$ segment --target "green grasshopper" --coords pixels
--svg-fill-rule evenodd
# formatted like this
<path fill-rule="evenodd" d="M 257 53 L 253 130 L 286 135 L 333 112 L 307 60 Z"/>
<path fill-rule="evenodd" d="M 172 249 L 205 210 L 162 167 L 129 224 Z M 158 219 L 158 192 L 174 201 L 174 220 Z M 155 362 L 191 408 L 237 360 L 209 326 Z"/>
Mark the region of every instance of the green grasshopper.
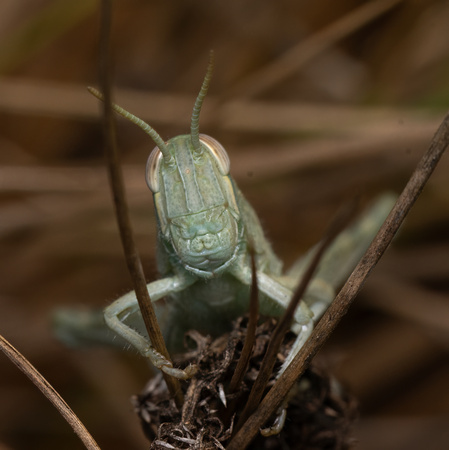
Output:
<path fill-rule="evenodd" d="M 255 255 L 260 314 L 278 318 L 286 308 L 313 252 L 300 259 L 288 272 L 282 274 L 282 264 L 265 237 L 257 215 L 240 191 L 230 174 L 230 162 L 224 147 L 213 138 L 199 133 L 199 115 L 212 77 L 213 63 L 211 59 L 192 113 L 190 134 L 177 136 L 165 142 L 156 131 L 140 119 L 114 104 L 115 111 L 137 125 L 149 135 L 156 145 L 149 157 L 146 168 L 146 181 L 153 194 L 158 229 L 157 250 L 157 262 L 161 278 L 146 285 L 153 303 L 166 298 L 165 305 L 155 304 L 168 349 L 173 352 L 181 350 L 185 332 L 191 329 L 217 336 L 229 330 L 234 319 L 247 312 L 252 274 L 250 252 Z M 327 252 L 295 313 L 292 328 L 297 338 L 281 371 L 286 367 L 311 334 L 314 324 L 335 297 L 335 290 L 349 274 L 366 249 L 394 203 L 393 197 L 388 195 L 379 199 L 363 218 L 340 235 Z M 103 314 L 106 324 L 135 348 L 155 366 L 168 374 L 185 379 L 192 375 L 192 371 L 174 368 L 168 361 L 154 350 L 145 333 L 134 292 L 129 292 L 106 308 Z M 90 88 L 90 92 L 102 100 L 100 92 Z"/>

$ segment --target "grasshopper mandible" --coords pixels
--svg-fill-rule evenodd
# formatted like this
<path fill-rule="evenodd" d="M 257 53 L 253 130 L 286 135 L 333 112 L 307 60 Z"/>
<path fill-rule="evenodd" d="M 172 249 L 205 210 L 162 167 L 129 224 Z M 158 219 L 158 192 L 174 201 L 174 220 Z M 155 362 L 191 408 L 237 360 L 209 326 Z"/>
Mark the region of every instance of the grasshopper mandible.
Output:
<path fill-rule="evenodd" d="M 158 269 L 162 278 L 146 285 L 153 303 L 166 297 L 166 305 L 155 304 L 168 349 L 176 352 L 181 349 L 185 332 L 192 328 L 215 336 L 228 331 L 233 320 L 247 311 L 252 274 L 250 252 L 255 255 L 257 281 L 259 292 L 259 310 L 262 315 L 277 317 L 285 310 L 310 256 L 306 255 L 283 275 L 281 262 L 266 239 L 256 213 L 244 197 L 231 177 L 229 157 L 221 144 L 213 138 L 199 133 L 199 115 L 212 77 L 213 63 L 211 59 L 192 113 L 190 134 L 178 136 L 166 141 L 149 125 L 117 105 L 112 105 L 115 111 L 137 125 L 149 135 L 156 145 L 148 159 L 146 170 L 146 181 L 153 194 L 158 229 L 157 250 Z M 393 196 L 387 195 L 379 199 L 363 218 L 341 234 L 327 252 L 296 311 L 291 329 L 298 336 L 281 371 L 286 367 L 310 335 L 315 323 L 335 297 L 335 290 L 349 274 L 369 244 L 395 202 Z M 108 326 L 164 372 L 184 379 L 191 376 L 191 372 L 173 368 L 153 347 L 139 325 L 139 310 L 134 292 L 130 292 L 117 300 L 105 309 L 104 317 Z M 101 99 L 101 94 L 90 87 L 90 92 Z"/>

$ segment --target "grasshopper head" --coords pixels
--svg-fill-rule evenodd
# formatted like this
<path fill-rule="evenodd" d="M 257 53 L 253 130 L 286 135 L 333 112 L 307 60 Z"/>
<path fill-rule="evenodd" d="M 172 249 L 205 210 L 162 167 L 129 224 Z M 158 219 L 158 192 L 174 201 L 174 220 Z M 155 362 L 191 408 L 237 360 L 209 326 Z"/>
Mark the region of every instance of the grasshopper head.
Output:
<path fill-rule="evenodd" d="M 199 117 L 202 105 L 208 89 L 213 69 L 213 54 L 211 53 L 208 69 L 193 109 L 191 121 L 191 133 L 173 138 L 166 142 L 154 140 L 157 146 L 150 155 L 147 165 L 147 184 L 153 192 L 159 224 L 164 238 L 171 243 L 183 266 L 188 270 L 200 276 L 209 277 L 224 270 L 237 256 L 240 240 L 239 235 L 243 230 L 232 184 L 229 174 L 230 165 L 228 156 L 221 144 L 211 137 L 199 133 Z"/>
<path fill-rule="evenodd" d="M 191 135 L 181 135 L 166 142 L 166 148 L 172 157 L 166 158 L 157 146 L 148 159 L 147 168 L 147 182 L 154 195 L 155 203 L 159 224 L 164 238 L 171 242 L 180 260 L 185 268 L 201 276 L 207 277 L 224 269 L 235 259 L 239 248 L 240 217 L 231 180 L 229 176 L 229 159 L 225 150 L 217 141 L 207 135 L 199 135 L 201 151 L 196 150 L 192 143 Z"/>

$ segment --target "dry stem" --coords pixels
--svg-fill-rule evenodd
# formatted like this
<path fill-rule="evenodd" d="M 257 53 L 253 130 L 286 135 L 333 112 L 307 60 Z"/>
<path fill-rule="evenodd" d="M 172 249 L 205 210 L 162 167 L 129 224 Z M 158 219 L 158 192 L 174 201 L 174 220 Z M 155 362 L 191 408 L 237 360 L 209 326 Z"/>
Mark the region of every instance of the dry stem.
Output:
<path fill-rule="evenodd" d="M 100 450 L 100 448 L 94 439 L 87 430 L 81 421 L 54 388 L 50 384 L 26 358 L 2 336 L 0 334 L 0 348 L 17 367 L 26 375 L 54 406 L 69 424 L 88 450 Z"/>
<path fill-rule="evenodd" d="M 102 0 L 101 40 L 100 49 L 101 59 L 100 78 L 104 99 L 103 105 L 105 141 L 105 148 L 110 182 L 119 229 L 128 269 L 132 278 L 134 288 L 140 309 L 152 346 L 170 362 L 170 357 L 164 341 L 148 291 L 146 287 L 146 282 L 140 258 L 135 243 L 129 216 L 122 174 L 119 161 L 113 113 L 111 105 L 111 81 L 109 41 L 111 22 L 111 0 Z M 182 404 L 183 397 L 178 380 L 164 373 L 164 378 L 171 394 L 173 395 L 178 406 Z"/>

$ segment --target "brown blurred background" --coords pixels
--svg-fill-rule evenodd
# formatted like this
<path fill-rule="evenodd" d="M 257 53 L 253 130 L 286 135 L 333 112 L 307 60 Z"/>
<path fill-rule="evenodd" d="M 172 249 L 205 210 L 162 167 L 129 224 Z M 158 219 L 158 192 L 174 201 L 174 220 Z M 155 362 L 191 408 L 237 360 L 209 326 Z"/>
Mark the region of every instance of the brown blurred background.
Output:
<path fill-rule="evenodd" d="M 187 132 L 194 99 L 202 82 L 210 48 L 215 50 L 216 70 L 201 118 L 201 131 L 218 138 L 229 152 L 234 177 L 258 212 L 274 248 L 287 265 L 318 240 L 339 205 L 357 192 L 365 201 L 386 190 L 401 190 L 449 106 L 449 2 L 442 0 L 363 1 L 359 0 L 197 1 L 115 1 L 113 33 L 115 97 L 120 104 L 153 125 L 164 138 Z M 121 353 L 106 349 L 67 350 L 52 337 L 48 318 L 54 307 L 74 304 L 103 307 L 131 287 L 121 250 L 105 173 L 97 102 L 85 91 L 85 85 L 97 85 L 99 1 L 2 0 L 0 10 L 0 331 L 41 371 L 69 403 L 104 449 L 141 449 L 147 447 L 128 398 L 142 388 L 150 373 L 144 361 L 131 351 Z M 354 434 L 359 450 L 444 449 L 449 447 L 449 232 L 449 156 L 444 157 L 395 242 L 375 271 L 357 301 L 319 357 L 359 399 L 362 413 Z M 51 405 L 4 356 L 0 357 L 0 449 L 79 449 L 81 444 Z M 138 128 L 121 120 L 118 129 L 132 219 L 148 280 L 155 279 L 155 230 L 152 200 L 144 180 L 144 164 L 153 144 Z"/>

